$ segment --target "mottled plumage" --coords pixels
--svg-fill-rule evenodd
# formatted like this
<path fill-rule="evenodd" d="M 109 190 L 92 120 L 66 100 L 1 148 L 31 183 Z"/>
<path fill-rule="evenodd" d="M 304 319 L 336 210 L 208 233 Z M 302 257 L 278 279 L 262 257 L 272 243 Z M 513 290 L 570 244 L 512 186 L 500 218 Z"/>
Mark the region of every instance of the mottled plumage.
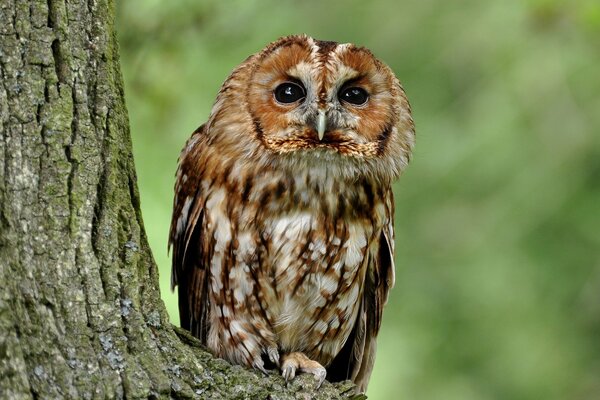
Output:
<path fill-rule="evenodd" d="M 304 36 L 290 36 L 276 41 L 235 69 L 221 88 L 208 121 L 195 132 L 185 146 L 179 160 L 170 241 L 173 248 L 172 286 L 178 285 L 181 323 L 218 356 L 230 361 L 262 370 L 267 366 L 278 366 L 286 379 L 292 379 L 297 370 L 335 381 L 351 378 L 364 391 L 372 369 L 383 307 L 394 282 L 393 247 L 393 200 L 391 184 L 407 166 L 414 141 L 414 130 L 408 102 L 394 73 L 366 49 L 347 44 L 320 41 Z"/>

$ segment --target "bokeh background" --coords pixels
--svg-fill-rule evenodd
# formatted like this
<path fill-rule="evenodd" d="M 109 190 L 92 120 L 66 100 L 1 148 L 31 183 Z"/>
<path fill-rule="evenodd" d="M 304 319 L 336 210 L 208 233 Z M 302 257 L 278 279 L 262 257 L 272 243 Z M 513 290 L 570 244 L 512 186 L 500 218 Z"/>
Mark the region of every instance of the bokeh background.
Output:
<path fill-rule="evenodd" d="M 161 273 L 161 290 L 173 322 L 178 323 L 176 297 L 169 290 L 170 262 L 166 251 L 176 159 L 188 135 L 206 119 L 220 85 L 236 65 L 269 42 L 289 33 L 306 33 L 318 38 L 365 45 L 391 66 L 401 80 L 412 104 L 417 128 L 417 145 L 412 164 L 396 186 L 397 282 L 384 316 L 377 360 L 368 394 L 370 399 L 456 400 L 567 400 L 600 399 L 600 4 L 597 0 L 419 1 L 166 1 L 118 1 L 118 34 L 146 229 Z"/>

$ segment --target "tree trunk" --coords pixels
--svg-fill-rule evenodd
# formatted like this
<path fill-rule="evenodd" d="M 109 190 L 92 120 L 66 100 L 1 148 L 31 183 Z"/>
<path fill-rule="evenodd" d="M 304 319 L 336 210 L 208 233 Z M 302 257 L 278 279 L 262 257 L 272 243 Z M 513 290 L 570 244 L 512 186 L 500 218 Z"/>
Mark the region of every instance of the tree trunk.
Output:
<path fill-rule="evenodd" d="M 266 376 L 212 358 L 192 336 L 170 325 L 158 288 L 158 274 L 143 228 L 114 28 L 114 3 L 110 0 L 0 0 L 0 395 L 2 399 L 52 398 L 93 399 L 100 398 L 315 399 L 353 398 L 351 383 L 327 384 L 317 391 L 312 376 L 301 376 L 287 386 L 276 372 Z"/>

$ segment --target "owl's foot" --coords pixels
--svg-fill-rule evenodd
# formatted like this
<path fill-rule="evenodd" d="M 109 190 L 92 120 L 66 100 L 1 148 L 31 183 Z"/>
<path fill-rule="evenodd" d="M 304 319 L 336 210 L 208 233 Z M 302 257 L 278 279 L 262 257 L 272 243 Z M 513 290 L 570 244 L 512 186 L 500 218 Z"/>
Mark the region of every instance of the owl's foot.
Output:
<path fill-rule="evenodd" d="M 326 369 L 316 361 L 309 359 L 307 356 L 300 352 L 294 352 L 282 356 L 282 365 L 281 367 L 282 375 L 287 382 L 294 378 L 298 369 L 301 372 L 313 374 L 318 380 L 317 389 L 321 386 L 326 376 Z"/>

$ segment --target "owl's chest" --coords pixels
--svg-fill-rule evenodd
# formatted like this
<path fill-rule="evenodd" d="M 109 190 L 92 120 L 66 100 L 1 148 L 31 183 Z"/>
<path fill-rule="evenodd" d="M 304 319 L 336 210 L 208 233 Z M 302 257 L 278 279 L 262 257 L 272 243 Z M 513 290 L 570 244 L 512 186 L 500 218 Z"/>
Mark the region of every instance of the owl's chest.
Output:
<path fill-rule="evenodd" d="M 306 352 L 327 364 L 329 358 L 337 353 L 351 331 L 359 308 L 366 271 L 373 248 L 372 239 L 377 228 L 370 221 L 340 219 L 329 223 L 319 212 L 304 210 L 273 218 L 265 223 L 265 236 L 269 238 L 266 250 L 268 263 L 263 273 L 268 279 L 262 280 L 272 324 L 283 348 Z"/>
<path fill-rule="evenodd" d="M 384 219 L 382 200 L 373 187 L 357 186 L 348 188 L 343 192 L 326 190 L 322 187 L 313 187 L 297 181 L 285 183 L 288 190 L 278 190 L 279 184 L 271 184 L 254 188 L 248 194 L 249 203 L 244 207 L 234 207 L 229 204 L 236 197 L 224 187 L 212 192 L 206 203 L 205 214 L 207 230 L 205 237 L 212 238 L 212 256 L 210 260 L 214 301 L 222 307 L 224 315 L 232 313 L 251 324 L 264 317 L 266 325 L 271 327 L 281 349 L 288 351 L 302 351 L 308 356 L 326 365 L 339 350 L 350 334 L 360 307 L 366 272 L 376 253 Z M 233 311 L 228 311 L 232 306 L 221 300 L 233 298 Z"/>
<path fill-rule="evenodd" d="M 273 277 L 276 288 L 291 288 L 294 295 L 302 295 L 308 290 L 318 290 L 324 294 L 334 293 L 344 284 L 349 284 L 362 265 L 368 252 L 369 242 L 375 227 L 366 221 L 354 221 L 339 220 L 332 223 L 326 222 L 324 217 L 317 212 L 303 210 L 268 219 L 263 228 L 263 237 L 269 238 L 264 244 L 269 267 L 269 272 Z"/>

